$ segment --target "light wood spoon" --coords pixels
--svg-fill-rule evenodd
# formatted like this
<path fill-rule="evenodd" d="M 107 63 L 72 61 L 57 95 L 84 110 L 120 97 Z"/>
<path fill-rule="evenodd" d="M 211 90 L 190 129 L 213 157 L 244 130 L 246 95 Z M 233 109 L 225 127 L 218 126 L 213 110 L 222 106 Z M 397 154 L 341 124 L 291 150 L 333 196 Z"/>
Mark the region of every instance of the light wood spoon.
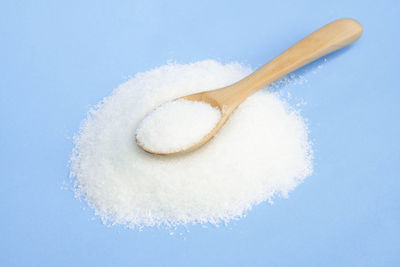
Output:
<path fill-rule="evenodd" d="M 183 99 L 194 101 L 203 101 L 221 110 L 221 118 L 215 127 L 206 135 L 196 143 L 187 149 L 175 152 L 167 153 L 163 153 L 146 149 L 137 142 L 142 149 L 150 153 L 162 155 L 180 153 L 195 150 L 211 139 L 224 124 L 232 113 L 248 96 L 261 89 L 280 78 L 302 67 L 307 64 L 348 45 L 354 42 L 361 36 L 363 29 L 361 25 L 355 20 L 348 18 L 344 18 L 332 22 L 319 29 L 306 37 L 247 77 L 229 86 L 222 88 L 181 97 Z"/>

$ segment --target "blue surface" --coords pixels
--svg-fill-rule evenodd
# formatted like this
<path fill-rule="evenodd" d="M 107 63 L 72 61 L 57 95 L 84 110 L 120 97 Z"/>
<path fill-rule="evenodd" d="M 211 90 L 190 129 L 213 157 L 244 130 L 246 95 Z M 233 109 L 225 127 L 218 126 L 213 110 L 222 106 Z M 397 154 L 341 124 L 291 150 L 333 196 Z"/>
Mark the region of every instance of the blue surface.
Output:
<path fill-rule="evenodd" d="M 399 49 L 400 1 L 204 1 L 62 1 L 15 1 L 1 0 L 0 5 L 0 209 L 0 266 L 400 266 L 400 122 Z M 185 63 L 210 58 L 228 62 L 234 60 L 258 67 L 315 29 L 340 17 L 352 17 L 360 21 L 365 29 L 363 37 L 352 46 L 327 57 L 327 62 L 320 61 L 299 71 L 309 80 L 308 84 L 288 87 L 295 99 L 302 99 L 308 103 L 303 109 L 303 114 L 310 119 L 311 136 L 315 151 L 315 173 L 293 192 L 288 199 L 280 199 L 272 206 L 265 204 L 255 207 L 246 218 L 223 227 L 205 229 L 199 226 L 189 227 L 189 233 L 170 235 L 168 231 L 149 229 L 140 232 L 102 225 L 82 203 L 74 199 L 71 191 L 62 190 L 63 182 L 68 180 L 68 161 L 72 146 L 71 139 L 90 106 L 95 104 L 131 75 L 164 64 L 169 60 Z"/>

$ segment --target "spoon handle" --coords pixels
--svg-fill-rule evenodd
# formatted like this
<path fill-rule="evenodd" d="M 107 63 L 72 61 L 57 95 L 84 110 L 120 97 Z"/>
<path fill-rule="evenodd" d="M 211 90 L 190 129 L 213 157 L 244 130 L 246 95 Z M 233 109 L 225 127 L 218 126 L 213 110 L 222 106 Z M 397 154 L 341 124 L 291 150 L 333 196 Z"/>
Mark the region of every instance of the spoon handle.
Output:
<path fill-rule="evenodd" d="M 355 20 L 348 18 L 344 18 L 332 22 L 319 29 L 298 42 L 290 48 L 256 71 L 252 74 L 232 85 L 229 91 L 232 96 L 235 95 L 231 100 L 231 104 L 236 105 L 240 104 L 243 100 L 256 91 L 263 88 L 274 81 L 303 66 L 317 59 L 346 46 L 354 42 L 361 36 L 363 29 L 361 25 Z"/>

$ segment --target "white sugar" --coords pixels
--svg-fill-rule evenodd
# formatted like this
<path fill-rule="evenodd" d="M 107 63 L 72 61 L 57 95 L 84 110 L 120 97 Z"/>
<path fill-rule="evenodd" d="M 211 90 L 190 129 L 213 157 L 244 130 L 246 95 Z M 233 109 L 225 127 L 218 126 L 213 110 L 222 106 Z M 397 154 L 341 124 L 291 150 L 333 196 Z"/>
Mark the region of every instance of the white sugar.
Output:
<path fill-rule="evenodd" d="M 91 111 L 81 127 L 80 134 L 74 138 L 75 146 L 71 160 L 71 176 L 74 177 L 76 195 L 84 199 L 105 222 L 111 224 L 121 224 L 130 227 L 155 226 L 173 226 L 191 223 L 225 223 L 243 216 L 255 205 L 265 201 L 270 201 L 276 196 L 288 197 L 288 193 L 312 173 L 312 156 L 305 120 L 277 94 L 265 89 L 249 97 L 232 115 L 225 125 L 212 140 L 200 149 L 188 154 L 169 156 L 153 155 L 145 152 L 136 145 L 134 139 L 136 128 L 145 115 L 163 103 L 182 96 L 229 85 L 249 74 L 253 70 L 237 63 L 233 63 L 224 65 L 215 61 L 208 60 L 189 64 L 169 64 L 147 72 L 137 74 L 134 78 L 119 86 L 114 92 Z"/>
<path fill-rule="evenodd" d="M 150 151 L 164 153 L 175 152 L 184 150 L 197 143 L 215 127 L 221 116 L 220 110 L 204 102 L 192 101 L 181 99 L 170 101 L 162 105 L 146 116 L 139 125 L 136 131 L 136 137 L 139 144 L 146 149 Z"/>

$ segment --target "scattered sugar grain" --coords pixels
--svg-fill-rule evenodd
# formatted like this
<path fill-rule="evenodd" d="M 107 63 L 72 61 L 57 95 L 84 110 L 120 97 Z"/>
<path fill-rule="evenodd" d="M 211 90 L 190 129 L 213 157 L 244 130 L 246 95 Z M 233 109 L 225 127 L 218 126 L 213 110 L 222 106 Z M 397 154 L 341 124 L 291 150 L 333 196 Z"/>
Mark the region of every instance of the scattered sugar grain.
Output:
<path fill-rule="evenodd" d="M 71 159 L 71 175 L 74 179 L 76 196 L 85 199 L 99 217 L 107 224 L 119 224 L 138 229 L 148 226 L 162 226 L 169 227 L 197 223 L 223 224 L 242 217 L 255 205 L 265 201 L 270 201 L 277 196 L 285 197 L 312 172 L 312 153 L 305 121 L 300 114 L 286 103 L 278 93 L 274 93 L 269 89 L 259 91 L 242 103 L 215 137 L 203 147 L 189 154 L 172 156 L 160 156 L 147 153 L 135 145 L 133 138 L 137 127 L 143 117 L 161 104 L 184 95 L 192 94 L 207 89 L 214 89 L 229 85 L 251 73 L 251 69 L 238 63 L 222 64 L 211 59 L 190 64 L 169 64 L 137 75 L 117 88 L 112 94 L 90 111 L 74 141 L 75 145 Z"/>

